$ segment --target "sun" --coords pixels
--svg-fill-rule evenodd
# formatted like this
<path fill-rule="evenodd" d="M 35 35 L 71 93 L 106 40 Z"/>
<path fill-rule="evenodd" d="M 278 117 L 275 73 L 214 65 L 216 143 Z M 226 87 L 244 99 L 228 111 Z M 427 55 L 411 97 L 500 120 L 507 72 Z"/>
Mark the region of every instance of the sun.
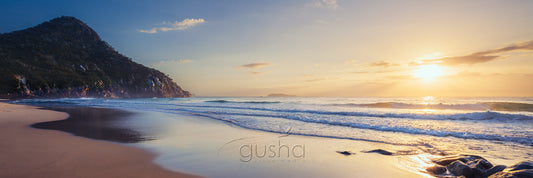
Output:
<path fill-rule="evenodd" d="M 430 64 L 428 65 L 423 65 L 419 66 L 415 71 L 414 69 L 413 75 L 415 78 L 419 78 L 423 80 L 423 81 L 430 82 L 434 81 L 437 77 L 444 75 L 444 69 L 440 66 L 436 64 Z"/>

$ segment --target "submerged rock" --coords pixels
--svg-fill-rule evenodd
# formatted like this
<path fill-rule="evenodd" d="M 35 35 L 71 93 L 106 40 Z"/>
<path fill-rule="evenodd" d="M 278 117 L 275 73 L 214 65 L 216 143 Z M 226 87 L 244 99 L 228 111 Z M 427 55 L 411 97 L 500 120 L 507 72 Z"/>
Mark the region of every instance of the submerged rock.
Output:
<path fill-rule="evenodd" d="M 456 155 L 452 156 L 448 156 L 441 158 L 433 160 L 434 163 L 445 166 L 455 161 L 459 161 L 458 160 L 464 163 L 469 163 L 467 162 L 474 161 L 480 159 L 485 160 L 485 159 L 479 156 L 473 155 Z"/>
<path fill-rule="evenodd" d="M 348 156 L 353 155 L 357 154 L 355 152 L 347 151 L 336 151 L 337 153 Z"/>
<path fill-rule="evenodd" d="M 466 164 L 472 169 L 474 175 L 484 175 L 489 169 L 493 167 L 493 166 L 491 163 L 484 159 L 476 159 L 478 160 L 470 161 Z"/>
<path fill-rule="evenodd" d="M 473 171 L 470 167 L 459 160 L 457 160 L 448 165 L 447 168 L 453 175 L 458 176 L 472 177 L 473 173 Z"/>
<path fill-rule="evenodd" d="M 484 169 L 489 169 L 493 167 L 493 165 L 491 163 L 484 159 L 476 159 L 478 160 L 470 161 L 466 164 L 473 168 Z"/>
<path fill-rule="evenodd" d="M 430 167 L 425 170 L 432 174 L 437 175 L 446 173 L 447 170 L 446 167 L 438 165 L 437 165 Z"/>
<path fill-rule="evenodd" d="M 524 161 L 519 163 L 518 163 L 509 167 L 508 170 L 509 171 L 521 170 L 526 169 L 533 169 L 533 161 Z"/>
<path fill-rule="evenodd" d="M 447 156 L 445 157 L 433 160 L 433 162 L 439 165 L 445 166 L 449 164 L 462 158 L 462 156 Z"/>
<path fill-rule="evenodd" d="M 432 161 L 438 165 L 430 167 L 426 169 L 429 173 L 439 177 L 452 177 L 481 178 L 511 178 L 522 177 L 533 178 L 533 161 L 527 161 L 521 162 L 507 168 L 503 165 L 499 165 L 495 166 L 491 163 L 482 157 L 474 155 L 456 155 L 452 156 L 448 156 L 433 160 Z"/>
<path fill-rule="evenodd" d="M 513 170 L 512 175 L 519 178 L 533 178 L 533 169 L 523 169 L 525 170 L 514 171 Z"/>
<path fill-rule="evenodd" d="M 533 178 L 533 161 L 524 161 L 519 163 L 518 163 L 507 168 L 500 172 L 498 172 L 490 176 L 490 178 Z"/>
<path fill-rule="evenodd" d="M 491 168 L 485 172 L 480 176 L 478 177 L 488 177 L 498 172 L 502 171 L 507 167 L 504 165 L 498 165 L 496 166 L 495 166 Z"/>
<path fill-rule="evenodd" d="M 382 149 L 377 149 L 368 151 L 363 151 L 361 152 L 368 153 L 378 153 L 384 155 L 393 155 L 393 153 Z"/>

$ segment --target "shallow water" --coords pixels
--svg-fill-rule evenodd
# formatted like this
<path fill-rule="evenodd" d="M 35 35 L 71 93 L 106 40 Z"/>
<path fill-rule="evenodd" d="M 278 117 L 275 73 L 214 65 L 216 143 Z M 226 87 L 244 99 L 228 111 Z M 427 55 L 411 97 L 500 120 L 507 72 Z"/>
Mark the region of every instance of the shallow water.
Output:
<path fill-rule="evenodd" d="M 45 99 L 23 100 L 13 101 L 17 103 L 55 105 L 72 105 L 104 107 L 157 112 L 181 115 L 194 115 L 207 117 L 227 122 L 248 129 L 286 134 L 302 135 L 357 140 L 387 144 L 395 146 L 405 146 L 409 153 L 441 155 L 445 154 L 464 153 L 481 155 L 502 162 L 513 162 L 533 158 L 533 98 L 438 98 L 432 97 L 410 98 L 346 98 L 312 97 L 220 97 L 213 98 L 202 97 L 195 98 L 107 99 L 94 99 L 90 98 L 72 99 Z"/>

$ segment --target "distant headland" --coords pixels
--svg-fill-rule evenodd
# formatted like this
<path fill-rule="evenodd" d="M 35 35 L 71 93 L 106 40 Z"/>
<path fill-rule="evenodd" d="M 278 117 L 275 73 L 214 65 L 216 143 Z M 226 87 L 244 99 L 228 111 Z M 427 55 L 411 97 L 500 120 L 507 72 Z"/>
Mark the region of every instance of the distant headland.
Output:
<path fill-rule="evenodd" d="M 281 93 L 270 93 L 272 94 L 268 94 L 267 97 L 296 97 L 296 95 L 292 95 Z"/>

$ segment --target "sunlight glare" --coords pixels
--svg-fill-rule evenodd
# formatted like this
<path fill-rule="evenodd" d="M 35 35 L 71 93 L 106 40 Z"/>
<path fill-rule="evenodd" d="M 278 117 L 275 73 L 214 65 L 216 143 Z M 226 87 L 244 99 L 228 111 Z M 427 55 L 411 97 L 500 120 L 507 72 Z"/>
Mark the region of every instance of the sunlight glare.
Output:
<path fill-rule="evenodd" d="M 444 71 L 442 67 L 435 64 L 430 64 L 428 65 L 424 65 L 420 66 L 413 72 L 413 76 L 417 78 L 421 78 L 423 81 L 430 82 L 434 81 L 437 77 L 444 75 Z"/>

